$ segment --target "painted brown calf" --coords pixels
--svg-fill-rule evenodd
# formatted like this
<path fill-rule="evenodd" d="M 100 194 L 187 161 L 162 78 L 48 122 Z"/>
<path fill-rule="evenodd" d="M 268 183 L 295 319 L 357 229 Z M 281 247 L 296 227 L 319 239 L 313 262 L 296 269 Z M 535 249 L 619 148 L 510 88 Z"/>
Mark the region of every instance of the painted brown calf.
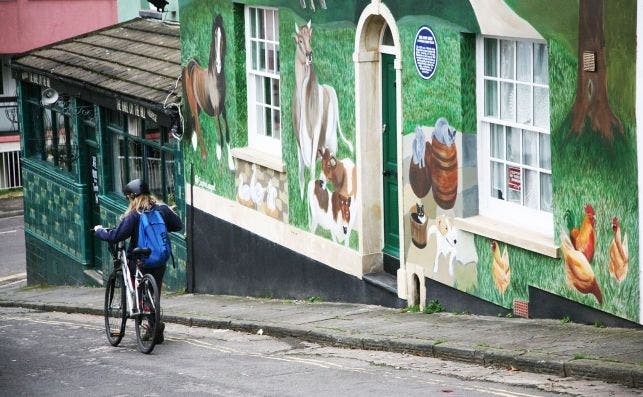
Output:
<path fill-rule="evenodd" d="M 309 209 L 309 230 L 314 233 L 319 226 L 329 231 L 334 242 L 343 242 L 347 247 L 348 245 L 351 229 L 351 197 L 346 198 L 335 192 L 331 192 L 327 189 L 325 181 L 320 179 L 316 180 L 311 180 L 308 187 Z"/>
<path fill-rule="evenodd" d="M 356 168 L 353 162 L 349 157 L 342 160 L 337 160 L 334 154 L 329 149 L 325 148 L 317 151 L 322 161 L 322 172 L 324 177 L 331 182 L 335 191 L 345 197 L 351 197 L 354 199 L 356 195 Z"/>

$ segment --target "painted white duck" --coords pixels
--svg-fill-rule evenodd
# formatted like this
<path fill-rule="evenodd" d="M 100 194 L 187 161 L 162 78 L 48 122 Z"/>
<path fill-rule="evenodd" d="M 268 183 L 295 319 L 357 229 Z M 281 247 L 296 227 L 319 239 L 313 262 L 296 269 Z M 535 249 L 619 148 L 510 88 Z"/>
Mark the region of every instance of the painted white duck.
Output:
<path fill-rule="evenodd" d="M 277 210 L 276 205 L 276 201 L 278 194 L 277 188 L 273 185 L 272 180 L 270 180 L 268 184 L 267 190 L 266 205 L 269 213 L 276 213 Z"/>
<path fill-rule="evenodd" d="M 246 184 L 245 183 L 245 175 L 242 173 L 240 173 L 239 178 L 239 184 L 237 193 L 239 200 L 240 200 L 244 202 L 249 202 L 251 199 L 251 190 L 250 185 Z"/>
<path fill-rule="evenodd" d="M 252 201 L 259 207 L 263 203 L 266 190 L 261 184 L 261 183 L 256 181 L 256 166 L 254 163 L 252 167 L 253 171 L 251 178 L 250 185 Z"/>

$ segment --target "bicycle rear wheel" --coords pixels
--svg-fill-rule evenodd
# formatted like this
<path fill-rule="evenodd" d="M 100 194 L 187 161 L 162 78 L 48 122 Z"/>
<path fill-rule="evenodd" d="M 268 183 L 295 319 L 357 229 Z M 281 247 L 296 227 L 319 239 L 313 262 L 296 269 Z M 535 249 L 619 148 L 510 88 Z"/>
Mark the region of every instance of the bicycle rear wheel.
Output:
<path fill-rule="evenodd" d="M 140 311 L 140 315 L 136 318 L 135 327 L 137 338 L 137 344 L 139 349 L 142 353 L 149 354 L 154 348 L 157 340 L 156 337 L 160 323 L 160 300 L 157 285 L 153 276 L 149 274 L 145 274 L 142 279 L 137 292 L 138 299 L 141 304 Z"/>
<path fill-rule="evenodd" d="M 117 346 L 121 341 L 123 337 L 127 318 L 125 288 L 121 269 L 114 269 L 107 282 L 104 307 L 105 328 L 107 339 L 112 346 Z"/>

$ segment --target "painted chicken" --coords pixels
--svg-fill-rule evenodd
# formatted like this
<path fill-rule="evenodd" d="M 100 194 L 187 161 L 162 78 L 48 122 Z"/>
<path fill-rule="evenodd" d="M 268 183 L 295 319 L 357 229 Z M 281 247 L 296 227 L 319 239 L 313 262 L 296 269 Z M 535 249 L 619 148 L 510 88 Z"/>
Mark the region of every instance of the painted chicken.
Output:
<path fill-rule="evenodd" d="M 612 228 L 614 233 L 614 237 L 609 249 L 610 255 L 609 268 L 609 272 L 620 284 L 627 275 L 629 258 L 627 233 L 626 232 L 621 240 L 621 228 L 618 220 L 615 216 L 612 221 Z"/>
<path fill-rule="evenodd" d="M 593 259 L 595 246 L 595 213 L 592 205 L 587 204 L 584 209 L 585 214 L 584 215 L 580 228 L 574 227 L 573 218 L 569 210 L 566 214 L 572 244 L 575 249 L 582 252 L 590 263 Z"/>
<path fill-rule="evenodd" d="M 569 286 L 574 288 L 580 292 L 585 294 L 590 293 L 595 296 L 599 304 L 602 304 L 603 297 L 597 282 L 593 271 L 585 254 L 579 250 L 575 249 L 565 231 L 561 231 L 561 246 L 564 262 L 567 282 Z"/>
<path fill-rule="evenodd" d="M 492 262 L 492 274 L 494 282 L 497 288 L 501 293 L 505 292 L 510 282 L 510 277 L 511 275 L 507 247 L 505 246 L 501 257 L 500 253 L 500 249 L 496 241 L 492 241 L 491 245 L 493 257 Z"/>

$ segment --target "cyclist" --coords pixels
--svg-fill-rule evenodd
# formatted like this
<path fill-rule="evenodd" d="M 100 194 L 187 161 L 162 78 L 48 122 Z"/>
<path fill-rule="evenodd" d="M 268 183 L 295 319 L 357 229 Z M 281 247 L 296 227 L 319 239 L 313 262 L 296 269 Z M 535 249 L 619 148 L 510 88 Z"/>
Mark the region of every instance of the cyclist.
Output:
<path fill-rule="evenodd" d="M 128 183 L 122 191 L 129 200 L 129 206 L 122 216 L 119 225 L 113 229 L 106 229 L 99 225 L 95 225 L 94 230 L 95 234 L 99 239 L 114 243 L 130 239 L 127 251 L 129 253 L 137 246 L 140 214 L 144 211 L 149 211 L 154 209 L 159 211 L 165 223 L 167 230 L 171 232 L 176 231 L 180 231 L 183 227 L 182 221 L 174 211 L 151 194 L 148 183 L 141 179 L 135 179 Z M 158 286 L 160 293 L 166 267 L 166 263 L 155 267 L 143 267 L 142 272 L 153 276 Z M 161 322 L 157 336 L 157 343 L 163 343 L 164 339 L 164 323 Z M 135 274 L 134 263 L 130 262 L 129 265 L 131 274 Z"/>

